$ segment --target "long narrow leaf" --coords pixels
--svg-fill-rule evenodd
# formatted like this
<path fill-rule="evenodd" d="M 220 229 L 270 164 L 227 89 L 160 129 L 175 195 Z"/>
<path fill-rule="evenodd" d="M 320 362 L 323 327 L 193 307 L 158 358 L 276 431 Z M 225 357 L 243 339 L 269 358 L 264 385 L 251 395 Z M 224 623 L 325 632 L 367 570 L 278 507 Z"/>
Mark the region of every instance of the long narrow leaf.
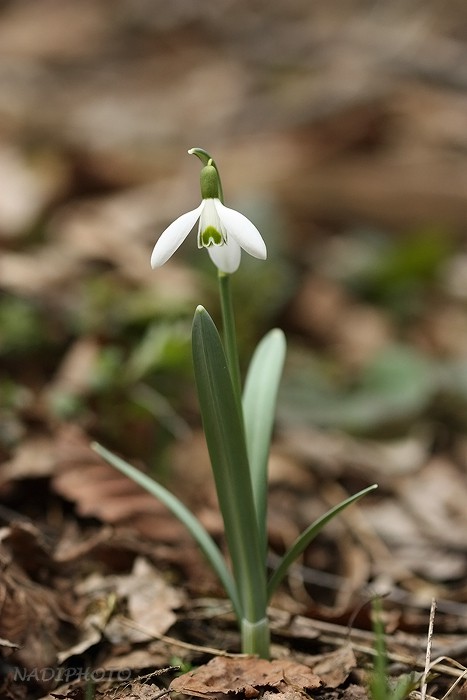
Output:
<path fill-rule="evenodd" d="M 268 463 L 271 439 L 274 424 L 278 389 L 282 373 L 285 358 L 286 346 L 285 336 L 280 329 L 273 329 L 259 343 L 252 358 L 247 374 L 243 396 L 243 406 L 246 438 L 251 474 L 253 493 L 262 547 L 265 557 L 267 548 L 267 502 L 268 480 Z"/>
<path fill-rule="evenodd" d="M 185 526 L 198 544 L 221 581 L 224 588 L 231 600 L 236 614 L 240 614 L 240 605 L 232 576 L 219 549 L 213 540 L 198 520 L 178 498 L 151 478 L 111 452 L 98 443 L 93 443 L 92 446 L 95 451 L 108 462 L 133 481 L 137 483 L 163 503 Z"/>
<path fill-rule="evenodd" d="M 289 567 L 312 541 L 326 524 L 347 507 L 378 487 L 374 484 L 353 495 L 331 509 L 311 524 L 296 540 L 282 558 L 277 568 L 273 573 L 268 583 L 268 600 L 284 577 Z"/>
<path fill-rule="evenodd" d="M 212 465 L 220 508 L 224 519 L 226 538 L 232 560 L 235 581 L 243 610 L 243 616 L 253 622 L 265 616 L 266 602 L 266 573 L 259 538 L 243 424 L 221 340 L 212 319 L 203 307 L 197 307 L 193 323 L 192 345 L 195 375 L 205 434 Z"/>

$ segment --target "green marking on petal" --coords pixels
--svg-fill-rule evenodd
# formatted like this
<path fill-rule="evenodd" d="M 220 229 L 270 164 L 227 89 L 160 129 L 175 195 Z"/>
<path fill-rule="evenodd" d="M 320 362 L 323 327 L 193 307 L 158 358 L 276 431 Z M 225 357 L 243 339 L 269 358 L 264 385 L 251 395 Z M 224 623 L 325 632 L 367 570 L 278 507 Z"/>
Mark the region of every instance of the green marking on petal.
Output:
<path fill-rule="evenodd" d="M 224 239 L 221 233 L 217 229 L 212 226 L 209 226 L 201 232 L 200 237 L 200 247 L 209 247 L 212 245 L 218 246 L 224 244 Z"/>

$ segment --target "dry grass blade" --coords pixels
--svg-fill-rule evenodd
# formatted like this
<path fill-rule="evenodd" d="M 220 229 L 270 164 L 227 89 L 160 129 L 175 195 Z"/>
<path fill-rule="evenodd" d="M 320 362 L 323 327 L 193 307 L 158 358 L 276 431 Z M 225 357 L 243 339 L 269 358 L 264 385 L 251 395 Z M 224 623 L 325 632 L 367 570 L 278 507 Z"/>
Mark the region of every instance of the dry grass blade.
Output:
<path fill-rule="evenodd" d="M 428 679 L 429 670 L 431 659 L 432 643 L 434 626 L 434 622 L 436 610 L 436 603 L 435 599 L 432 599 L 429 621 L 427 644 L 426 652 L 425 665 L 421 686 L 421 700 L 426 700 Z"/>

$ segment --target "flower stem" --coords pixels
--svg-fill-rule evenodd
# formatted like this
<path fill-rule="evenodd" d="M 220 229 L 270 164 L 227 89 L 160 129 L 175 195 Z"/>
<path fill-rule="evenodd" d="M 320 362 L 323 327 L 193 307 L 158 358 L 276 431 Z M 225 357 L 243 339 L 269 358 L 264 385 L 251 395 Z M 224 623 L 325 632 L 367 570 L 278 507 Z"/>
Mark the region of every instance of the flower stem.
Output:
<path fill-rule="evenodd" d="M 241 622 L 242 653 L 258 655 L 260 658 L 269 659 L 270 651 L 270 631 L 268 619 L 266 617 L 254 623 L 244 619 Z"/>
<path fill-rule="evenodd" d="M 241 411 L 241 385 L 235 322 L 230 281 L 230 275 L 219 270 L 218 274 L 221 308 L 223 323 L 223 331 L 225 351 L 233 385 L 238 405 Z"/>
<path fill-rule="evenodd" d="M 242 652 L 257 655 L 262 658 L 269 658 L 270 644 L 270 633 L 267 615 L 267 594 L 266 571 L 262 557 L 262 550 L 256 512 L 253 518 L 249 517 L 255 510 L 251 479 L 250 467 L 246 449 L 242 400 L 242 391 L 230 275 L 219 270 L 218 274 L 223 330 L 224 349 L 240 421 L 237 433 L 241 430 L 242 434 L 238 435 L 237 448 L 240 443 L 245 443 L 245 461 L 238 460 L 235 466 L 235 477 L 238 488 L 232 490 L 228 500 L 241 517 L 231 532 L 226 532 L 227 538 L 235 551 L 231 551 L 235 571 L 234 576 L 244 617 L 240 620 Z M 212 165 L 217 171 L 219 201 L 224 202 L 222 184 L 216 163 L 207 152 L 199 148 L 192 148 L 189 153 L 197 156 L 206 165 Z"/>
<path fill-rule="evenodd" d="M 262 590 L 265 581 L 266 571 L 260 552 L 260 528 L 258 524 L 256 514 L 254 523 L 249 530 L 236 533 L 244 545 L 244 561 L 250 563 L 246 567 L 240 581 L 237 579 L 240 597 L 243 601 L 245 617 L 240 621 L 242 652 L 257 655 L 262 658 L 269 658 L 270 640 L 270 634 L 266 608 L 266 600 Z M 218 275 L 223 323 L 224 347 L 242 427 L 244 429 L 244 420 L 242 402 L 242 394 L 236 333 L 230 281 L 230 275 L 220 271 Z M 253 495 L 247 499 L 247 492 L 251 490 L 251 473 L 243 474 L 244 481 L 242 503 L 238 505 L 240 511 L 246 502 L 251 502 L 251 508 L 255 510 Z M 254 564 L 248 554 L 250 550 L 246 543 L 258 542 L 258 554 L 254 559 Z M 251 528 L 256 526 L 256 531 L 252 532 Z M 245 439 L 244 434 L 241 439 Z"/>

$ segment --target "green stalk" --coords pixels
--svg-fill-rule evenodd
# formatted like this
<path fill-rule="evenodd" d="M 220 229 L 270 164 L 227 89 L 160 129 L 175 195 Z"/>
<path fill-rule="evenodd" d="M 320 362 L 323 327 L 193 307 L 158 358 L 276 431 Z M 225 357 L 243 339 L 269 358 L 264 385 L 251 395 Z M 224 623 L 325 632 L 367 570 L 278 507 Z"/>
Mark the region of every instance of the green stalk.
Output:
<path fill-rule="evenodd" d="M 376 596 L 372 601 L 372 616 L 374 639 L 375 655 L 373 669 L 370 679 L 370 693 L 373 700 L 388 700 L 391 696 L 388 686 L 387 671 L 387 654 L 384 625 L 382 619 L 382 608 L 381 599 Z"/>
<path fill-rule="evenodd" d="M 230 275 L 219 270 L 218 275 L 219 287 L 223 325 L 224 348 L 235 394 L 240 409 L 241 411 L 241 384 L 235 321 L 230 280 Z"/>
<path fill-rule="evenodd" d="M 248 619 L 242 619 L 241 624 L 241 645 L 243 653 L 257 655 L 261 658 L 265 659 L 269 659 L 270 651 L 270 630 L 268 617 L 265 617 L 252 624 Z"/>
<path fill-rule="evenodd" d="M 242 391 L 235 320 L 232 297 L 230 275 L 219 270 L 218 274 L 223 330 L 224 348 L 236 403 L 241 421 L 241 431 L 242 435 L 238 434 L 238 440 L 245 441 L 245 426 L 242 401 Z M 262 658 L 269 658 L 270 648 L 270 632 L 265 603 L 260 606 L 252 605 L 247 617 L 241 619 L 240 632 L 242 653 L 255 654 Z M 254 539 L 259 541 L 261 552 L 265 549 L 264 538 L 265 524 L 259 522 L 259 514 L 256 509 L 257 504 L 252 491 L 252 498 L 247 499 L 250 509 L 254 511 L 254 515 L 257 528 L 257 532 L 247 531 L 240 536 L 248 539 L 255 535 Z M 265 556 L 257 558 L 255 570 L 249 572 L 248 580 L 242 582 L 250 590 L 249 597 L 252 591 L 263 585 L 261 580 L 265 575 Z M 248 476 L 249 483 L 251 487 L 251 466 L 247 459 L 248 473 L 244 472 L 244 477 Z M 261 608 L 263 616 L 260 615 Z"/>

